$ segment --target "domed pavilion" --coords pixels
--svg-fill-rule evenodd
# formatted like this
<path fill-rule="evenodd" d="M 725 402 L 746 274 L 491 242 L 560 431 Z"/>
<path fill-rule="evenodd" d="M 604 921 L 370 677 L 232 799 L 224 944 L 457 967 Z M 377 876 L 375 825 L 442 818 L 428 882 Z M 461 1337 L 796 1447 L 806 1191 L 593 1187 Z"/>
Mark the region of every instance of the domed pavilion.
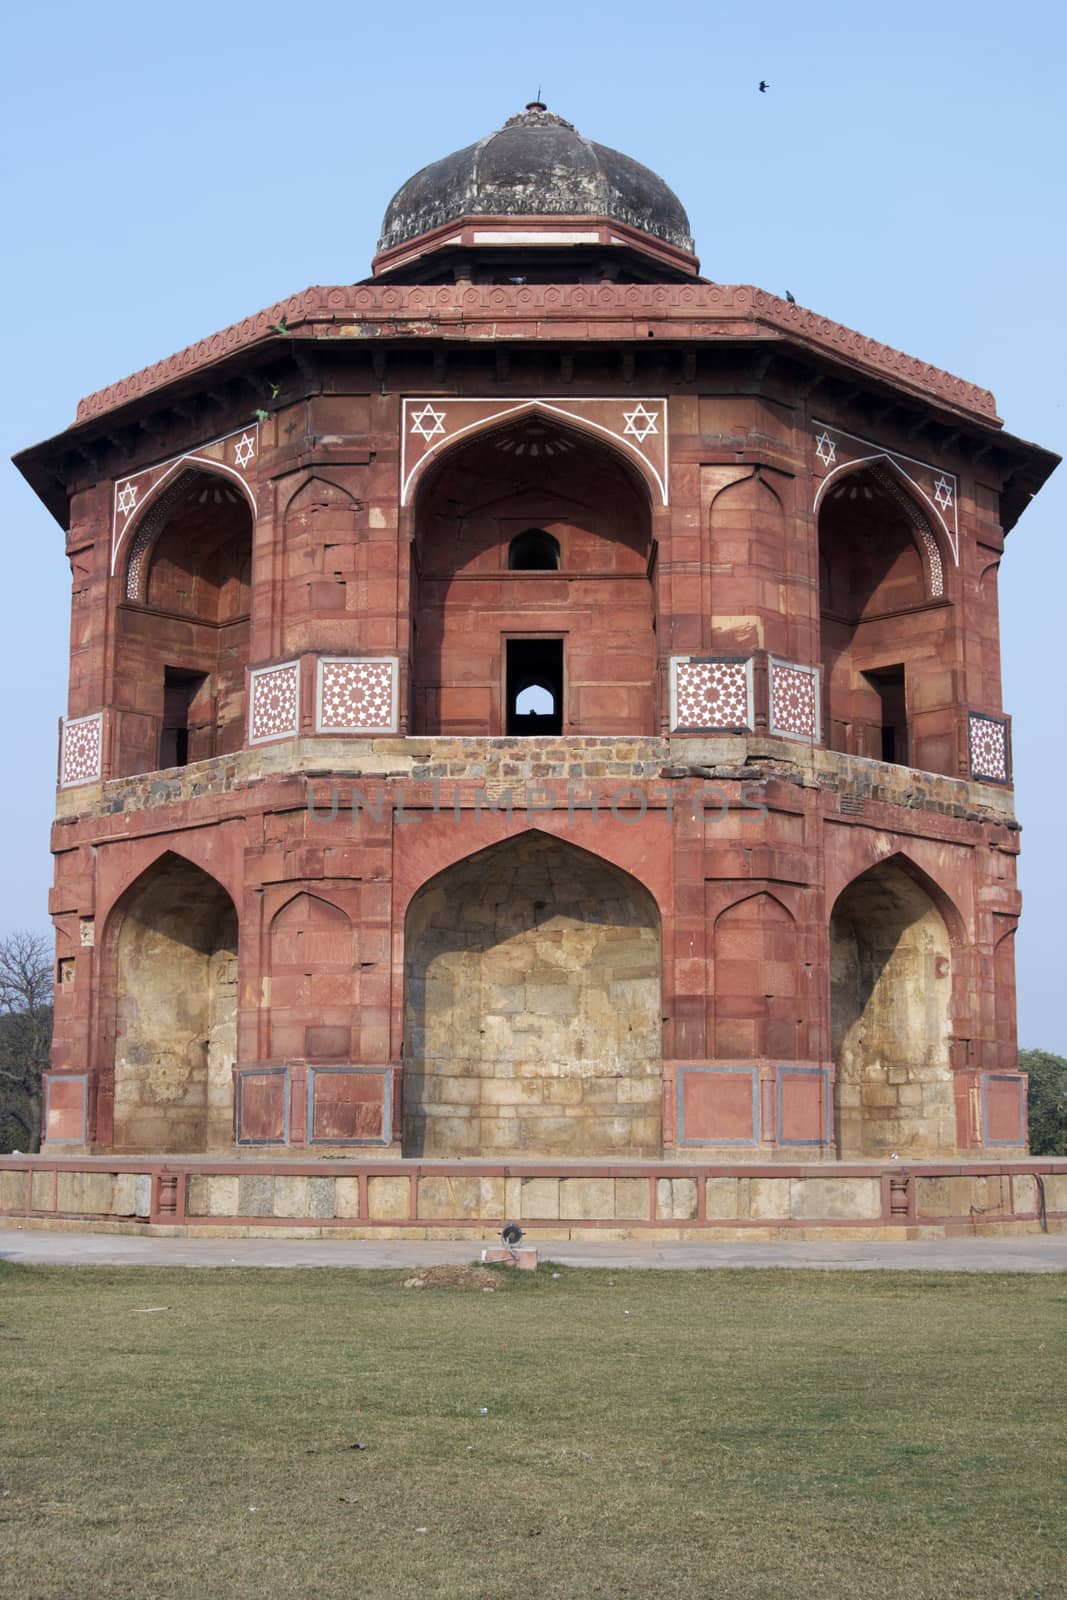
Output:
<path fill-rule="evenodd" d="M 81 401 L 71 427 L 16 460 L 64 531 L 72 576 L 70 692 L 60 736 L 55 834 L 55 1038 L 41 1155 L 0 1161 L 0 1212 L 186 1225 L 491 1234 L 509 1217 L 537 1234 L 904 1232 L 983 1219 L 1029 1228 L 1067 1208 L 1067 1179 L 1026 1156 L 1026 1085 L 1016 1051 L 1013 939 L 1019 915 L 1009 716 L 1002 702 L 997 587 L 1005 539 L 1056 459 L 1004 430 L 991 393 L 762 290 L 702 278 L 685 208 L 663 178 L 534 102 L 499 129 L 414 173 L 389 201 L 370 278 L 307 290 Z"/>

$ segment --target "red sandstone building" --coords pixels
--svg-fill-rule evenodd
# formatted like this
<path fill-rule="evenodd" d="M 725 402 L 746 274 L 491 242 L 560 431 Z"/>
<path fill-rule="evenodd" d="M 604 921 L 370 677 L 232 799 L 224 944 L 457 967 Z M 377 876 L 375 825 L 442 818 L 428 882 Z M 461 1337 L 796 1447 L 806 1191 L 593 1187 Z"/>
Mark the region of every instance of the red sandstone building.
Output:
<path fill-rule="evenodd" d="M 1001 701 L 997 577 L 1005 537 L 1056 461 L 1003 430 L 991 394 L 764 292 L 700 277 L 684 208 L 659 177 L 534 104 L 494 135 L 418 172 L 390 202 L 371 278 L 352 286 L 313 288 L 82 402 L 72 427 L 17 460 L 66 533 L 73 580 L 69 713 L 62 726 L 55 835 L 56 1039 L 47 1088 L 46 1154 L 397 1158 L 558 1163 L 572 1158 L 710 1163 L 991 1159 L 1025 1154 L 1025 1095 L 1015 1047 L 1013 938 L 1019 913 L 1008 720 Z"/>

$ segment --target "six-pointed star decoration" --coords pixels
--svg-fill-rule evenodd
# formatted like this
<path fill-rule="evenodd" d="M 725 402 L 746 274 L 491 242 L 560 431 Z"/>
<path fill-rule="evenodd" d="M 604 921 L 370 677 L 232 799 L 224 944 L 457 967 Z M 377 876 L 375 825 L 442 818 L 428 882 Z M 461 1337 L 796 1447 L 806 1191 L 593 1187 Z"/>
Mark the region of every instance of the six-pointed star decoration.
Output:
<path fill-rule="evenodd" d="M 945 510 L 951 507 L 953 499 L 953 489 L 952 485 L 943 473 L 934 481 L 934 498 L 939 509 Z"/>
<path fill-rule="evenodd" d="M 428 442 L 436 435 L 444 435 L 444 410 L 436 411 L 429 402 L 420 412 L 412 414 L 411 432 L 421 437 Z"/>
<path fill-rule="evenodd" d="M 244 469 L 255 455 L 255 442 L 251 433 L 245 431 L 235 447 L 235 461 L 238 467 Z"/>
<path fill-rule="evenodd" d="M 658 412 L 649 412 L 642 403 L 639 403 L 632 411 L 624 412 L 625 420 L 625 434 L 632 435 L 641 444 L 649 434 L 658 434 Z"/>
<path fill-rule="evenodd" d="M 819 460 L 827 467 L 833 464 L 836 459 L 836 447 L 829 433 L 825 430 L 816 437 L 816 453 Z"/>
<path fill-rule="evenodd" d="M 118 509 L 127 519 L 136 506 L 138 498 L 138 490 L 134 484 L 127 482 L 123 486 L 118 495 L 117 502 Z"/>

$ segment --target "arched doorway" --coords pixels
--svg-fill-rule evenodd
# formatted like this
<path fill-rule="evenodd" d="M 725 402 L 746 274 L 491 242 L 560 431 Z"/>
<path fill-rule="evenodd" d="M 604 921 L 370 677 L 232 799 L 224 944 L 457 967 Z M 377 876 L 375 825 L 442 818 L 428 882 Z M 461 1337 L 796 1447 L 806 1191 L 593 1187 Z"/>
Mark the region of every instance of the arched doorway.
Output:
<path fill-rule="evenodd" d="M 655 646 L 650 505 L 646 486 L 612 449 L 554 418 L 533 413 L 451 449 L 421 483 L 416 500 L 412 569 L 412 665 L 415 733 L 459 735 L 590 734 L 651 734 L 655 728 Z M 545 691 L 537 709 L 516 702 L 532 686 Z"/>
<path fill-rule="evenodd" d="M 946 653 L 945 568 L 934 530 L 914 496 L 889 462 L 874 462 L 842 476 L 826 493 L 819 516 L 820 612 L 827 743 L 831 749 L 897 764 L 948 773 L 954 772 L 954 723 L 944 712 L 952 703 L 952 675 L 944 670 Z"/>
<path fill-rule="evenodd" d="M 244 741 L 245 694 L 244 683 L 250 638 L 252 513 L 238 486 L 211 472 L 188 468 L 148 506 L 130 544 L 125 563 L 124 593 L 117 615 L 114 701 L 118 714 L 117 776 L 175 766 L 240 749 Z"/>
<path fill-rule="evenodd" d="M 233 1143 L 233 1067 L 236 1051 L 237 989 L 237 914 L 230 896 L 214 878 L 183 858 L 168 853 L 136 880 L 120 901 L 111 940 L 115 990 L 114 1146 L 118 1151 L 190 1153 L 229 1148 Z"/>
<path fill-rule="evenodd" d="M 835 1097 L 838 1146 L 840 1157 L 942 1156 L 955 1151 L 957 1140 L 952 1078 L 949 1055 L 952 947 L 947 924 L 920 873 L 893 857 L 862 874 L 839 895 L 832 912 L 830 927 L 831 1046 L 836 1067 Z"/>
<path fill-rule="evenodd" d="M 440 1157 L 511 1155 L 551 1156 L 660 1155 L 661 1147 L 660 920 L 651 895 L 627 873 L 589 853 L 534 830 L 466 858 L 429 881 L 412 900 L 405 925 L 404 1154 Z"/>

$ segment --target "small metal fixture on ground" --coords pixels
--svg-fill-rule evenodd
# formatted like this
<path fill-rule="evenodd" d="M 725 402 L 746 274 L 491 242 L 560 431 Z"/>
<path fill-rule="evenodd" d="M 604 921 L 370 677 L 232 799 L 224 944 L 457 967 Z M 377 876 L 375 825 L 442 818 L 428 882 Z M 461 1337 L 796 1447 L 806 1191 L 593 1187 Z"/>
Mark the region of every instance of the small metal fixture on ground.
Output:
<path fill-rule="evenodd" d="M 506 1223 L 501 1230 L 501 1237 L 504 1242 L 504 1248 L 494 1247 L 484 1248 L 481 1253 L 481 1261 L 486 1264 L 503 1263 L 517 1267 L 521 1270 L 535 1271 L 537 1267 L 537 1251 L 535 1247 L 518 1248 L 523 1237 L 523 1231 L 517 1223 Z"/>

